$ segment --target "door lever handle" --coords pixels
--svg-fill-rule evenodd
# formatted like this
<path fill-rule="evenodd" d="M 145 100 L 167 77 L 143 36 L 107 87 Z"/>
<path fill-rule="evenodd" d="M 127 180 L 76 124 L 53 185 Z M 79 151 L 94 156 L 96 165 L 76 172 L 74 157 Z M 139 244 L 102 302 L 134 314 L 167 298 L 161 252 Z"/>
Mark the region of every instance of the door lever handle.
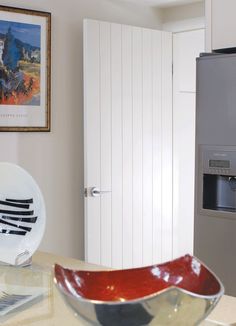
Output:
<path fill-rule="evenodd" d="M 90 191 L 90 195 L 93 197 L 97 197 L 101 195 L 101 194 L 110 193 L 112 192 L 108 190 L 100 190 L 100 189 L 96 187 L 92 187 Z"/>

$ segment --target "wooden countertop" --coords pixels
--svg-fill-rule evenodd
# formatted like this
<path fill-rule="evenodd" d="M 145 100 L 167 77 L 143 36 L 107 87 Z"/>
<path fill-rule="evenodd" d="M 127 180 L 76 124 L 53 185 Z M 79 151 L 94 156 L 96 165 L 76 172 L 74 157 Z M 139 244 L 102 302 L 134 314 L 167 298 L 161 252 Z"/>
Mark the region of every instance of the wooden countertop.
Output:
<path fill-rule="evenodd" d="M 49 290 L 47 295 L 43 299 L 28 306 L 27 309 L 21 310 L 9 315 L 3 320 L 0 319 L 0 324 L 8 326 L 60 326 L 69 325 L 69 326 L 90 325 L 77 317 L 76 317 L 70 308 L 65 303 L 55 287 L 52 278 L 52 271 L 54 263 L 58 263 L 64 266 L 76 269 L 83 269 L 92 270 L 105 269 L 100 266 L 90 264 L 74 259 L 62 257 L 47 253 L 37 252 L 33 257 L 33 263 L 31 269 L 37 271 L 44 276 L 36 279 L 40 279 Z M 208 320 L 201 324 L 202 326 L 225 325 L 236 325 L 236 298 L 224 296 L 209 317 Z M 12 269 L 11 273 L 14 277 L 14 272 Z"/>

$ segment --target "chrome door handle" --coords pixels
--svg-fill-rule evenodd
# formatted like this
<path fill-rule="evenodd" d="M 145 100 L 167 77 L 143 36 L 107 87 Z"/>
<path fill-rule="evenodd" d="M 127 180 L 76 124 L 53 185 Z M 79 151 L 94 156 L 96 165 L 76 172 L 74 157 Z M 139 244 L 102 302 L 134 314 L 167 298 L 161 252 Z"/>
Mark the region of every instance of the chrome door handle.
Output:
<path fill-rule="evenodd" d="M 111 191 L 101 190 L 100 189 L 96 187 L 92 187 L 90 190 L 90 195 L 93 197 L 97 197 L 101 195 L 101 194 L 110 193 L 111 193 Z"/>

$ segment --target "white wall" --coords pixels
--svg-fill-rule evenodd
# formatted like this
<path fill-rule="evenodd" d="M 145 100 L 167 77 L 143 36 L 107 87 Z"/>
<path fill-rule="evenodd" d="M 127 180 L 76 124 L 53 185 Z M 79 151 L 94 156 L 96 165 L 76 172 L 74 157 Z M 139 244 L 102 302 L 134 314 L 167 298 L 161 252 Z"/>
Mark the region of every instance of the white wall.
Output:
<path fill-rule="evenodd" d="M 205 24 L 205 10 L 204 1 L 195 3 L 191 3 L 187 5 L 176 6 L 168 8 L 162 9 L 162 24 L 163 30 L 175 32 L 178 32 L 186 30 L 191 30 L 200 28 L 204 28 Z"/>
<path fill-rule="evenodd" d="M 162 9 L 162 19 L 163 23 L 178 21 L 194 18 L 199 17 L 203 17 L 204 15 L 205 8 L 204 7 L 204 1 L 200 2 L 192 3 L 185 5 L 169 7 Z"/>
<path fill-rule="evenodd" d="M 21 0 L 4 0 L 0 4 L 52 12 L 52 131 L 48 133 L 0 133 L 0 161 L 10 161 L 18 164 L 30 172 L 38 183 L 45 197 L 47 212 L 47 225 L 45 235 L 40 249 L 82 259 L 84 254 L 83 234 L 84 228 L 83 213 L 83 106 L 82 25 L 83 18 L 90 18 L 160 29 L 161 23 L 160 12 L 151 8 L 117 2 L 113 0 L 39 0 L 35 1 Z"/>

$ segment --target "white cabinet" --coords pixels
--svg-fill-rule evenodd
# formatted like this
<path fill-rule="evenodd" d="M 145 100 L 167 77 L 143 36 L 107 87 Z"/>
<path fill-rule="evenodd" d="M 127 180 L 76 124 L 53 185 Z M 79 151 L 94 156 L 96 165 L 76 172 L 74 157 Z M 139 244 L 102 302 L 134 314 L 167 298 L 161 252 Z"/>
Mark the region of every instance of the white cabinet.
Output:
<path fill-rule="evenodd" d="M 232 47 L 236 47 L 236 21 L 235 17 L 236 9 L 236 0 L 206 0 L 206 36 L 207 48 L 208 50 L 213 49 L 225 48 Z"/>

